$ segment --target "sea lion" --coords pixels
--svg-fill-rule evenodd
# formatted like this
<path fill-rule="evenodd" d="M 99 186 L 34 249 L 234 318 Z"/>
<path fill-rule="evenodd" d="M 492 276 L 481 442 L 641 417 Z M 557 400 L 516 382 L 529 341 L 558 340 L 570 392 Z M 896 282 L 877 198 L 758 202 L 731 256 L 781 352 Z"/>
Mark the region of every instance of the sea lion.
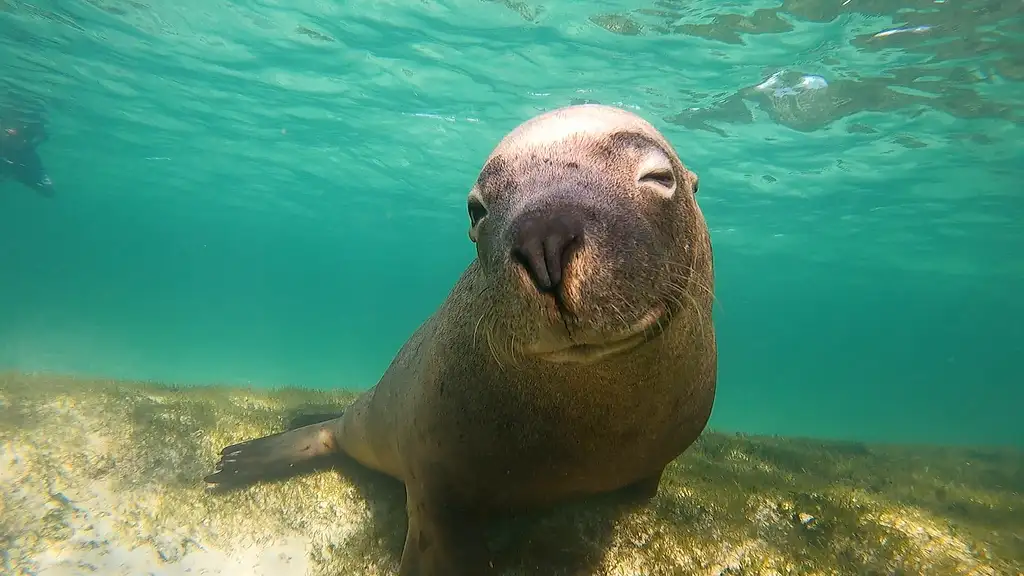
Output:
<path fill-rule="evenodd" d="M 317 457 L 339 452 L 405 483 L 408 527 L 399 576 L 478 576 L 492 571 L 479 520 L 518 508 L 555 504 L 568 499 L 630 488 L 647 499 L 655 494 L 664 468 L 699 437 L 712 411 L 717 375 L 717 348 L 712 320 L 713 260 L 708 228 L 696 201 L 698 177 L 684 166 L 668 141 L 649 123 L 626 110 L 600 105 L 575 105 L 547 112 L 523 123 L 506 136 L 489 156 L 468 196 L 469 235 L 478 252 L 438 310 L 410 336 L 375 387 L 363 393 L 339 418 L 226 447 L 208 482 L 222 485 L 241 484 L 276 475 Z"/>
<path fill-rule="evenodd" d="M 24 112 L 13 106 L 2 106 L 0 110 L 0 181 L 9 177 L 45 197 L 52 197 L 54 193 L 54 186 L 37 151 L 37 147 L 46 140 L 46 129 L 39 112 Z"/>

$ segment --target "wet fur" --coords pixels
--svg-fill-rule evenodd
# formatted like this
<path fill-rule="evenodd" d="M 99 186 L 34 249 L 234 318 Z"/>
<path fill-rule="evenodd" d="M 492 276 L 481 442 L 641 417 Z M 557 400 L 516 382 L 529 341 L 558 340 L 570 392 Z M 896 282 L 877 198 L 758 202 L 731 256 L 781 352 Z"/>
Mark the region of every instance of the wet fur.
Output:
<path fill-rule="evenodd" d="M 409 523 L 399 576 L 477 576 L 492 571 L 478 522 L 517 509 L 555 504 L 577 497 L 630 489 L 646 499 L 655 493 L 664 467 L 687 448 L 703 430 L 712 410 L 717 372 L 717 350 L 711 314 L 714 287 L 711 245 L 706 224 L 695 200 L 696 177 L 683 166 L 669 144 L 652 126 L 628 112 L 601 106 L 580 106 L 548 113 L 523 124 L 502 141 L 486 163 L 470 195 L 486 205 L 487 215 L 470 235 L 477 239 L 478 257 L 467 268 L 439 309 L 409 338 L 377 385 L 345 410 L 343 417 L 286 433 L 232 447 L 207 481 L 229 483 L 233 474 L 251 478 L 259 472 L 239 469 L 245 462 L 295 465 L 295 454 L 273 455 L 284 446 L 311 446 L 326 426 L 337 449 L 364 465 L 405 482 Z M 565 292 L 560 302 L 539 297 L 508 257 L 509 233 L 523 210 L 555 209 L 561 202 L 588 215 L 586 243 L 566 269 Z M 551 363 L 530 352 L 570 340 L 621 331 L 659 303 L 670 313 L 649 330 L 649 340 L 633 349 L 589 363 Z M 636 184 L 636 163 L 654 145 L 670 158 L 677 189 L 671 198 L 656 197 Z M 559 131 L 585 133 L 559 139 Z"/>

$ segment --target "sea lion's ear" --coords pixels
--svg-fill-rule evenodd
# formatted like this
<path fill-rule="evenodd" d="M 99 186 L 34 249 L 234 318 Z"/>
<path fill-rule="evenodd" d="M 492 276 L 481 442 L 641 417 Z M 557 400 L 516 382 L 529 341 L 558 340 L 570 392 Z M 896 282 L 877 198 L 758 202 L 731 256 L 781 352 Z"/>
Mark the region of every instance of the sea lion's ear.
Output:
<path fill-rule="evenodd" d="M 479 226 L 482 220 L 486 217 L 488 212 L 479 192 L 475 186 L 468 197 L 467 204 L 467 209 L 470 220 L 469 236 L 471 241 L 475 243 L 479 237 Z"/>
<path fill-rule="evenodd" d="M 689 183 L 691 190 L 692 194 L 695 195 L 698 193 L 699 185 L 699 178 L 697 174 L 685 168 L 683 168 L 685 178 Z"/>

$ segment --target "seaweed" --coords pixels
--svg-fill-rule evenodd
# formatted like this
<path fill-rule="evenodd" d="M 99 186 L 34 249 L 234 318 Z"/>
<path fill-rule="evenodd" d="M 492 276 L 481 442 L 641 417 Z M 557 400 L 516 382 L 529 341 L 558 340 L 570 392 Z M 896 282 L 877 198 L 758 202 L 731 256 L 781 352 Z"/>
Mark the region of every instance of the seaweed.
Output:
<path fill-rule="evenodd" d="M 249 573 L 300 574 L 389 575 L 397 568 L 405 527 L 404 496 L 401 484 L 342 460 L 330 469 L 226 493 L 210 493 L 202 483 L 221 447 L 338 412 L 354 399 L 355 392 L 292 388 L 178 387 L 149 382 L 85 380 L 56 375 L 0 373 L 0 562 L 6 574 L 27 575 L 56 564 L 73 565 L 77 573 L 109 573 L 113 566 L 143 568 L 171 564 L 192 568 L 249 567 Z M 656 498 L 644 506 L 609 495 L 512 518 L 494 525 L 490 539 L 493 558 L 504 574 L 693 575 L 832 574 L 1016 574 L 1024 571 L 1024 453 L 1008 449 L 878 445 L 724 434 L 710 431 L 668 467 Z"/>

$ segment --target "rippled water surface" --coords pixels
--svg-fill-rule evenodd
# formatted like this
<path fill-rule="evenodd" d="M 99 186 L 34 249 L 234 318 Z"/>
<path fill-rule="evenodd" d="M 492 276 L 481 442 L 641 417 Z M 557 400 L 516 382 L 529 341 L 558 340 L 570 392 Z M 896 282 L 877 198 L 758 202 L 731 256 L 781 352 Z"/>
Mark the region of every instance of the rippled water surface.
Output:
<path fill-rule="evenodd" d="M 39 148 L 59 193 L 49 200 L 8 181 L 0 183 L 0 367 L 193 383 L 222 382 L 369 387 L 410 332 L 438 304 L 474 253 L 466 237 L 465 195 L 489 150 L 504 133 L 533 114 L 573 102 L 598 102 L 633 109 L 663 130 L 701 180 L 700 201 L 712 229 L 717 264 L 720 391 L 712 425 L 725 430 L 919 442 L 1023 444 L 1024 262 L 1024 152 L 1024 3 L 1009 1 L 622 2 L 444 1 L 0 1 L 0 98 L 41 101 L 47 110 L 49 140 Z"/>

